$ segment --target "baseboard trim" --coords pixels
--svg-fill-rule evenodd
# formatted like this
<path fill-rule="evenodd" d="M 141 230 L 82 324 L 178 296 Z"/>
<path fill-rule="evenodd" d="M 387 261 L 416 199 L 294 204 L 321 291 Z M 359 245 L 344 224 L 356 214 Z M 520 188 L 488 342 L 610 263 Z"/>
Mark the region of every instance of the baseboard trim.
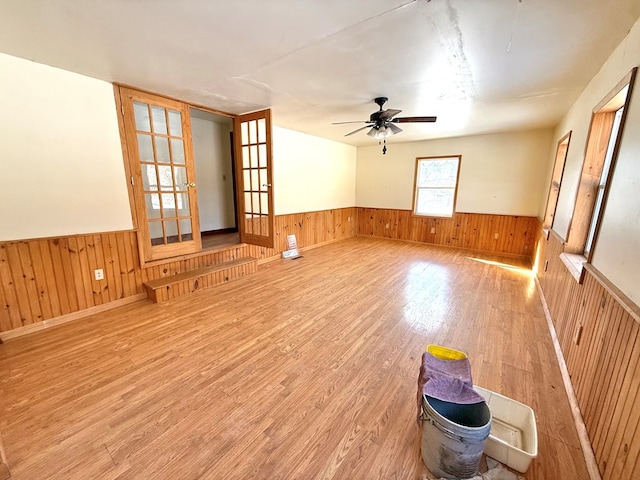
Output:
<path fill-rule="evenodd" d="M 541 300 L 545 316 L 562 376 L 563 382 L 569 401 L 571 409 L 587 468 L 589 474 L 590 480 L 602 480 L 596 459 L 579 406 L 577 398 L 571 380 L 552 319 L 540 282 L 536 276 L 535 281 Z"/>
<path fill-rule="evenodd" d="M 49 328 L 109 310 L 121 306 L 130 304 L 147 298 L 147 293 L 140 293 L 100 305 L 63 315 L 39 322 L 4 332 L 0 332 L 0 341 L 5 341 Z"/>

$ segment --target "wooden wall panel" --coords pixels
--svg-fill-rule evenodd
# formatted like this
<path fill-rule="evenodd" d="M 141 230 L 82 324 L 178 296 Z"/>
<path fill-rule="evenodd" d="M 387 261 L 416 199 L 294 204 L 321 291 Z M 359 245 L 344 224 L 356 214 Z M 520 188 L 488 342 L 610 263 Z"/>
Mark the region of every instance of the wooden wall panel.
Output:
<path fill-rule="evenodd" d="M 640 405 L 637 401 L 640 389 L 640 308 L 623 295 L 593 268 L 588 265 L 582 285 L 577 283 L 559 258 L 564 248 L 562 241 L 552 233 L 548 239 L 541 237 L 538 252 L 538 276 L 558 337 L 585 424 L 603 480 L 617 480 L 623 478 L 638 478 L 640 471 Z"/>
<path fill-rule="evenodd" d="M 54 318 L 78 312 L 144 293 L 143 282 L 245 256 L 252 256 L 264 261 L 277 257 L 287 248 L 286 235 L 296 234 L 299 247 L 304 248 L 355 236 L 356 208 L 349 208 L 276 216 L 276 244 L 274 249 L 246 245 L 220 251 L 182 257 L 165 263 L 155 263 L 142 269 L 139 261 L 137 236 L 134 231 L 115 232 L 44 239 L 4 242 L 0 244 L 0 333 L 18 329 Z M 93 271 L 99 268 L 104 270 L 105 280 L 95 281 Z"/>
<path fill-rule="evenodd" d="M 127 282 L 130 272 L 140 269 L 137 257 L 122 255 L 126 245 L 136 241 L 134 231 L 0 243 L 0 277 L 1 281 L 0 298 L 2 309 L 0 313 L 0 331 L 4 332 L 74 312 L 90 308 L 142 292 L 140 284 Z M 105 281 L 93 281 L 93 271 L 97 268 L 105 269 Z"/>
<path fill-rule="evenodd" d="M 465 213 L 455 213 L 453 218 L 418 217 L 409 210 L 366 208 L 358 208 L 357 234 L 441 245 L 495 253 L 532 257 L 540 222 L 537 217 L 524 217 Z"/>

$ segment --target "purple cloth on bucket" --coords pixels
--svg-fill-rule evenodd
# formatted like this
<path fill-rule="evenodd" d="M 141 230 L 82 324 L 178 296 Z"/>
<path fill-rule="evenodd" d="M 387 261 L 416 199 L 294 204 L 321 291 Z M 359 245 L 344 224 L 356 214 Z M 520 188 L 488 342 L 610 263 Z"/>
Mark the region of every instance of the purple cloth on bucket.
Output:
<path fill-rule="evenodd" d="M 459 360 L 440 360 L 428 352 L 425 352 L 422 357 L 422 363 L 420 371 L 418 394 L 420 406 L 422 394 L 444 401 L 460 404 L 473 404 L 483 402 L 484 398 L 473 389 L 470 363 L 467 358 Z"/>

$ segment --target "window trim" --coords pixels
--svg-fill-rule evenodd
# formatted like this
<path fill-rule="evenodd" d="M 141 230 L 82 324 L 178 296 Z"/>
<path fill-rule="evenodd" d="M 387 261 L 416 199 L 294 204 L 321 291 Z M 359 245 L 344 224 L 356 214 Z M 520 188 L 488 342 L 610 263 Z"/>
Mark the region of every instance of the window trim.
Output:
<path fill-rule="evenodd" d="M 557 142 L 556 151 L 551 176 L 543 220 L 543 230 L 545 230 L 548 239 L 548 232 L 552 230 L 554 226 L 559 198 L 563 180 L 566 163 L 572 135 L 572 129 Z M 550 204 L 553 191 L 554 181 L 558 184 L 557 193 L 555 200 L 555 204 L 550 213 Z M 564 155 L 559 156 L 563 145 L 567 145 L 564 149 Z M 547 217 L 551 217 L 550 223 L 547 223 Z M 560 162 L 561 164 L 561 168 L 559 168 Z M 558 177 L 556 180 L 556 174 Z"/>
<path fill-rule="evenodd" d="M 423 218 L 452 218 L 455 216 L 456 210 L 459 181 L 462 159 L 462 154 L 457 155 L 444 155 L 420 157 L 416 157 L 414 172 L 413 193 L 412 216 Z M 422 214 L 416 212 L 418 191 L 418 173 L 420 162 L 426 160 L 455 159 L 457 159 L 457 167 L 455 184 L 453 188 L 454 192 L 453 197 L 453 205 L 451 215 Z"/>
<path fill-rule="evenodd" d="M 586 263 L 591 263 L 596 247 L 603 216 L 605 212 L 612 179 L 614 175 L 622 136 L 624 132 L 624 128 L 635 81 L 637 67 L 634 67 L 615 87 L 611 89 L 605 97 L 593 108 L 585 145 L 585 150 L 573 206 L 573 210 L 564 247 L 565 253 L 581 255 L 586 258 Z M 612 116 L 611 123 L 616 112 L 620 107 L 624 107 L 620 124 L 615 141 L 608 177 L 604 188 L 601 206 L 597 214 L 596 222 L 590 252 L 585 251 L 587 237 L 595 214 L 595 197 L 588 208 L 589 214 L 584 214 L 585 210 L 577 212 L 581 195 L 581 191 L 584 183 L 583 179 L 587 159 L 591 152 L 590 147 L 594 149 L 598 141 L 591 145 L 592 135 L 597 134 L 598 122 L 602 123 L 602 119 L 606 115 Z M 625 99 L 622 103 L 614 101 L 619 94 L 628 86 Z M 611 137 L 609 133 L 608 144 Z"/>

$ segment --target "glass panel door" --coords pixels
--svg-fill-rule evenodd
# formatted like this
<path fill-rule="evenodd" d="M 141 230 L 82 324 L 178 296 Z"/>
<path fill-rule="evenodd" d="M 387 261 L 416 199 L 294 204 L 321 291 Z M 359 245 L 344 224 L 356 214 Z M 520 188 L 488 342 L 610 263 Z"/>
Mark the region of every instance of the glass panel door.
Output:
<path fill-rule="evenodd" d="M 145 262 L 200 251 L 200 242 L 195 185 L 195 172 L 191 144 L 188 106 L 179 102 L 121 87 L 121 93 L 128 150 L 130 158 L 143 255 Z"/>
<path fill-rule="evenodd" d="M 271 110 L 264 110 L 250 114 L 238 116 L 234 120 L 234 139 L 236 155 L 236 168 L 238 183 L 239 229 L 242 242 L 273 248 L 274 242 L 274 225 L 271 156 Z"/>

